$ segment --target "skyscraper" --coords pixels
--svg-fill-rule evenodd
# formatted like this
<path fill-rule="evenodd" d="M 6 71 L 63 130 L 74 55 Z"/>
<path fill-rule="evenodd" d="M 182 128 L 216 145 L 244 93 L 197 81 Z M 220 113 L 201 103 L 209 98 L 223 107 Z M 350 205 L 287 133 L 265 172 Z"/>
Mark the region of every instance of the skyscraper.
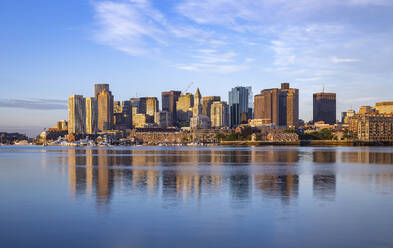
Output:
<path fill-rule="evenodd" d="M 193 116 L 197 116 L 202 114 L 202 107 L 201 100 L 202 98 L 199 88 L 197 88 L 194 98 L 193 115 Z"/>
<path fill-rule="evenodd" d="M 180 96 L 176 104 L 177 116 L 178 125 L 181 126 L 186 127 L 184 126 L 189 126 L 190 120 L 192 116 L 193 112 L 194 101 L 194 97 L 192 94 L 188 93 Z"/>
<path fill-rule="evenodd" d="M 85 98 L 81 95 L 72 95 L 68 100 L 68 133 L 71 134 L 84 134 L 86 129 L 85 128 L 86 117 L 85 108 Z"/>
<path fill-rule="evenodd" d="M 89 134 L 95 134 L 97 133 L 98 123 L 98 107 L 96 99 L 93 97 L 88 97 L 85 99 L 86 113 L 86 133 Z"/>
<path fill-rule="evenodd" d="M 131 102 L 129 101 L 125 101 L 119 102 L 121 101 L 114 101 L 114 115 L 113 124 L 115 129 L 117 129 L 121 130 L 131 128 L 132 122 L 132 109 Z"/>
<path fill-rule="evenodd" d="M 290 88 L 290 84 L 288 83 L 282 83 L 281 86 L 280 106 L 285 106 L 286 108 L 286 112 L 285 109 L 280 109 L 280 117 L 282 114 L 283 120 L 283 121 L 284 126 L 286 122 L 287 127 L 291 128 L 295 128 L 298 126 L 299 120 L 299 90 L 294 88 Z"/>
<path fill-rule="evenodd" d="M 229 122 L 228 121 L 229 117 L 228 106 L 226 102 L 222 101 L 216 101 L 211 104 L 211 114 L 210 112 L 211 126 L 214 127 L 219 128 L 223 127 L 228 126 Z"/>
<path fill-rule="evenodd" d="M 170 113 L 171 115 L 171 119 L 173 123 L 171 123 L 171 125 L 176 123 L 177 119 L 176 103 L 178 100 L 181 94 L 181 92 L 179 91 L 175 91 L 171 90 L 173 91 L 163 92 L 162 93 L 162 111 L 165 111 Z"/>
<path fill-rule="evenodd" d="M 247 123 L 249 110 L 248 104 L 249 102 L 248 96 L 249 97 L 248 89 L 245 87 L 234 87 L 229 93 L 229 102 L 230 122 L 230 126 L 233 127 L 238 125 L 242 123 Z"/>
<path fill-rule="evenodd" d="M 313 120 L 314 122 L 323 121 L 328 124 L 335 124 L 336 122 L 336 94 L 334 93 L 327 93 L 321 92 L 323 93 L 314 93 L 313 96 Z"/>
<path fill-rule="evenodd" d="M 215 101 L 219 101 L 221 100 L 220 96 L 205 96 L 207 97 L 202 97 L 202 115 L 209 116 L 207 117 L 211 118 L 211 106 Z"/>
<path fill-rule="evenodd" d="M 109 91 L 109 84 L 96 84 L 94 85 L 95 93 L 95 97 L 97 100 L 98 95 L 101 91 L 105 90 Z"/>
<path fill-rule="evenodd" d="M 101 131 L 107 130 L 111 130 L 113 127 L 113 96 L 111 92 L 106 89 L 104 89 L 104 90 L 98 93 L 97 101 L 98 109 L 98 129 Z"/>
<path fill-rule="evenodd" d="M 260 94 L 254 97 L 254 119 L 261 119 L 265 121 L 265 123 L 270 123 L 276 126 L 286 126 L 290 128 L 294 128 L 298 126 L 299 118 L 299 94 L 298 89 L 290 88 L 289 83 L 282 83 L 280 89 L 276 88 L 262 90 Z"/>

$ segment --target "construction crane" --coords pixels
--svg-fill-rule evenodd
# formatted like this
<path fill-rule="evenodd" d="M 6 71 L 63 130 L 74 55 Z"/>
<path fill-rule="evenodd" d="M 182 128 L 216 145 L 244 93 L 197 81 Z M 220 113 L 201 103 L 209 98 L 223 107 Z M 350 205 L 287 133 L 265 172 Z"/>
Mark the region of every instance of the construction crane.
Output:
<path fill-rule="evenodd" d="M 182 93 L 186 93 L 191 87 L 194 83 L 195 82 L 191 82 L 182 92 Z"/>

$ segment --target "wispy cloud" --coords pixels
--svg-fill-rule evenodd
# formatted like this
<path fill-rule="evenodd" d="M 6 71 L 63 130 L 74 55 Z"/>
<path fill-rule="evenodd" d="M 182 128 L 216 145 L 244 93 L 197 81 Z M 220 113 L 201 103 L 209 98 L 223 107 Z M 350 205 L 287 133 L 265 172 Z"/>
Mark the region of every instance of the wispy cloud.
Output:
<path fill-rule="evenodd" d="M 0 107 L 5 108 L 17 108 L 33 110 L 62 110 L 67 109 L 67 103 L 65 100 L 43 99 L 0 99 Z"/>
<path fill-rule="evenodd" d="M 371 81 L 382 79 L 386 82 L 391 76 L 393 49 L 393 29 L 388 25 L 384 25 L 393 12 L 393 0 L 300 0 L 296 1 L 278 0 L 192 0 L 170 1 L 162 8 L 162 2 L 143 0 L 98 0 L 94 5 L 98 28 L 95 38 L 101 43 L 135 56 L 148 56 L 152 58 L 162 57 L 170 66 L 187 71 L 198 72 L 201 76 L 204 72 L 221 74 L 243 72 L 262 81 L 289 80 L 304 85 L 304 93 L 313 90 L 312 85 L 340 85 L 340 89 L 332 87 L 331 91 L 338 90 L 347 90 L 347 94 L 353 94 L 353 85 L 366 85 Z M 262 71 L 264 75 L 255 75 Z M 360 92 L 356 97 L 363 97 Z"/>
<path fill-rule="evenodd" d="M 337 64 L 340 63 L 348 63 L 357 62 L 361 61 L 359 59 L 345 58 L 339 58 L 335 56 L 331 58 L 331 60 L 332 62 Z"/>

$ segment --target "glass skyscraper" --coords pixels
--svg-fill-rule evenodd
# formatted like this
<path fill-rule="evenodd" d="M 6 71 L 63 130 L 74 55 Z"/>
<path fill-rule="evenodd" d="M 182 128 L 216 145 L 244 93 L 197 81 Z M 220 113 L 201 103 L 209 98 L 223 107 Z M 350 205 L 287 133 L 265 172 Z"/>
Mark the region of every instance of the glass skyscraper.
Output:
<path fill-rule="evenodd" d="M 229 93 L 228 100 L 229 104 L 230 120 L 230 126 L 233 127 L 243 123 L 247 123 L 248 119 L 249 111 L 249 91 L 248 87 L 234 87 Z"/>

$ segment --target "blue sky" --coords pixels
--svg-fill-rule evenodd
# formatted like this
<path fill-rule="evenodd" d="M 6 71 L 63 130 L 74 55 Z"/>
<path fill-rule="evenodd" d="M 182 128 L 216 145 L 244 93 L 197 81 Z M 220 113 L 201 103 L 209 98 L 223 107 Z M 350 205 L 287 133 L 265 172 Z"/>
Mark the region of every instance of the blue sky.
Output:
<path fill-rule="evenodd" d="M 352 107 L 356 109 L 361 105 L 374 105 L 376 101 L 393 100 L 393 0 L 300 0 L 296 1 L 278 0 L 186 0 L 180 1 L 116 0 L 108 1 L 92 0 L 88 1 L 80 0 L 55 1 L 51 0 L 23 1 L 3 0 L 1 4 L 0 75 L 0 130 L 25 132 L 35 134 L 44 127 L 53 126 L 57 120 L 67 119 L 66 100 L 73 93 L 92 96 L 94 83 L 109 83 L 116 100 L 124 100 L 136 96 L 160 96 L 161 91 L 173 89 L 183 90 L 193 81 L 192 92 L 199 86 L 202 95 L 220 95 L 226 100 L 228 91 L 236 85 L 253 86 L 254 95 L 264 88 L 278 87 L 281 82 L 287 81 L 300 90 L 300 117 L 306 120 L 312 119 L 312 93 L 325 87 L 326 91 L 338 93 L 338 113 Z"/>

